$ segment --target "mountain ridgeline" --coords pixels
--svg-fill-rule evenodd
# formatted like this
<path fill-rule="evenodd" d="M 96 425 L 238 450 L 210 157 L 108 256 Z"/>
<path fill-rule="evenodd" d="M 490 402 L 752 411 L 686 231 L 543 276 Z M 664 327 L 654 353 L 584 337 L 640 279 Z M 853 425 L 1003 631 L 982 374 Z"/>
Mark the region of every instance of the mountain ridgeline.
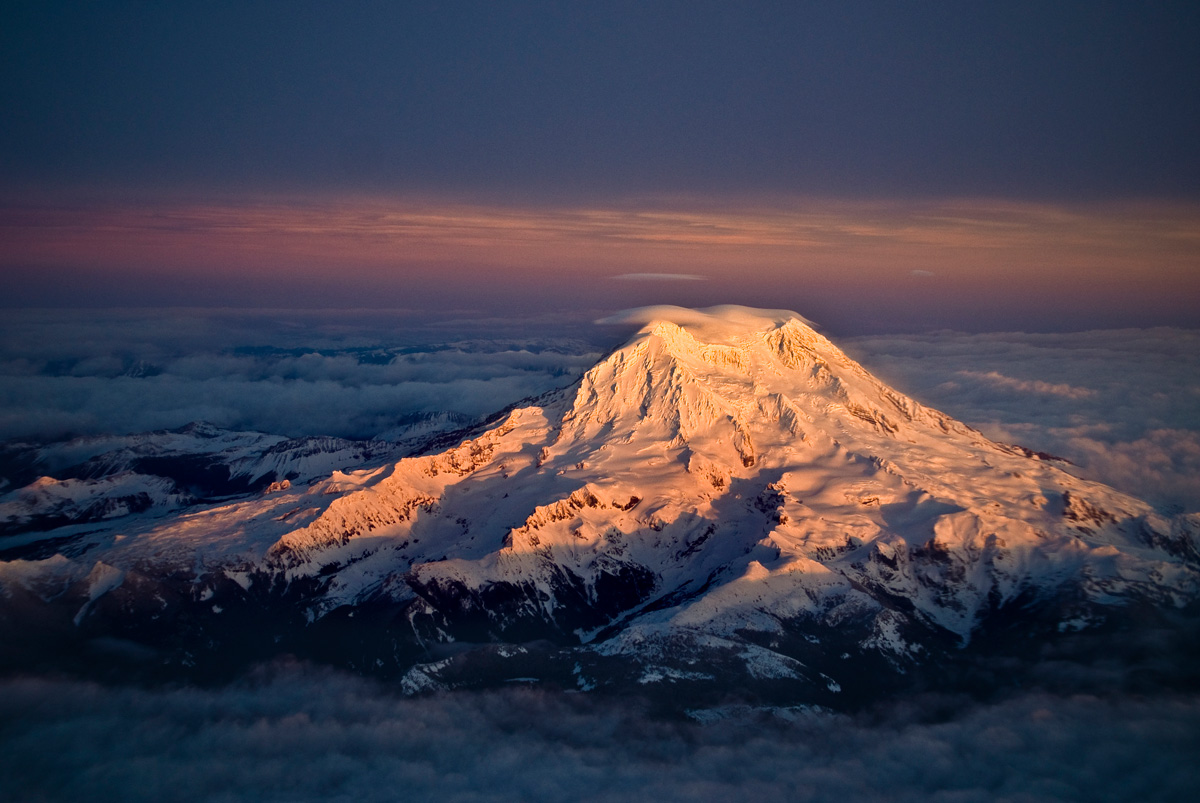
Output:
<path fill-rule="evenodd" d="M 170 510 L 55 525 L 4 539 L 34 552 L 0 564 L 0 636 L 10 647 L 3 669 L 137 674 L 149 678 L 226 677 L 256 662 L 291 655 L 392 678 L 406 693 L 527 681 L 560 688 L 643 693 L 686 706 L 739 698 L 851 708 L 911 687 L 984 693 L 1018 683 L 1036 683 L 1047 661 L 1123 667 L 1122 683 L 1195 684 L 1196 607 L 1200 589 L 1200 515 L 1164 517 L 1142 501 L 1072 475 L 1048 456 L 991 441 L 975 430 L 884 385 L 794 313 L 720 307 L 641 311 L 646 326 L 571 386 L 521 404 L 447 448 L 374 465 L 368 450 L 354 466 L 223 500 L 174 500 Z"/>

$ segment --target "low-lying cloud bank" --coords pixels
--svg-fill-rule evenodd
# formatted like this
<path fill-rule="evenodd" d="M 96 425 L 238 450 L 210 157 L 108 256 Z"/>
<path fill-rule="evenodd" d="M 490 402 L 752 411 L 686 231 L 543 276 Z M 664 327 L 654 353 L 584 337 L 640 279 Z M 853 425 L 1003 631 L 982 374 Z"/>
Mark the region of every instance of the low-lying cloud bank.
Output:
<path fill-rule="evenodd" d="M 413 413 L 451 411 L 474 417 L 489 414 L 515 401 L 569 383 L 598 359 L 597 346 L 578 338 L 558 320 L 530 321 L 515 330 L 511 322 L 434 319 L 419 313 L 194 312 L 182 314 L 37 311 L 15 314 L 5 323 L 0 341 L 0 438 L 56 438 L 68 435 L 128 433 L 178 427 L 201 419 L 225 428 L 255 430 L 292 436 L 313 435 L 371 438 L 395 426 L 398 420 Z"/>
<path fill-rule="evenodd" d="M 370 682 L 329 671 L 291 669 L 221 689 L 148 690 L 52 680 L 19 680 L 0 683 L 0 774 L 12 799 L 120 801 L 305 800 L 340 801 L 552 801 L 569 800 L 946 801 L 1189 800 L 1200 780 L 1200 699 L 1185 697 L 1109 700 L 1032 694 L 997 704 L 963 708 L 948 719 L 929 716 L 942 701 L 919 699 L 880 718 L 741 711 L 703 725 L 651 718 L 635 703 L 527 690 L 402 699 Z"/>

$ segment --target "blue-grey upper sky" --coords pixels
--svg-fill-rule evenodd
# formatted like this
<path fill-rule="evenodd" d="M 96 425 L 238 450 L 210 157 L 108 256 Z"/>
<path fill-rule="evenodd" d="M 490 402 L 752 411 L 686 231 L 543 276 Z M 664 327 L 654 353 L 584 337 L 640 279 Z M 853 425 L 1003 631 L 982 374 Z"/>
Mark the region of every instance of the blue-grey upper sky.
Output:
<path fill-rule="evenodd" d="M 1200 6 L 1193 2 L 919 2 L 604 2 L 98 3 L 40 1 L 6 3 L 0 14 L 0 188 L 10 192 L 80 186 L 178 191 L 435 191 L 505 199 L 575 200 L 641 193 L 779 193 L 847 197 L 979 196 L 1066 200 L 1148 197 L 1194 200 L 1200 196 Z"/>

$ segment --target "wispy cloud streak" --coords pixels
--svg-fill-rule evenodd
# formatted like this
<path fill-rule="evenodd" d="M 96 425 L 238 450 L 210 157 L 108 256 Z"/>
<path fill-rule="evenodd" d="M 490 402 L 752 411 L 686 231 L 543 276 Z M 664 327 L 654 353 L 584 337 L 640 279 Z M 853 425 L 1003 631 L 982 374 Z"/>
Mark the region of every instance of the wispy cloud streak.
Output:
<path fill-rule="evenodd" d="M 960 279 L 999 272 L 1033 278 L 1046 266 L 1120 280 L 1136 270 L 1143 277 L 1195 281 L 1200 250 L 1200 207 L 1160 205 L 1069 207 L 975 201 L 903 202 L 783 201 L 717 207 L 711 202 L 629 203 L 600 207 L 518 207 L 456 204 L 399 198 L 205 203 L 10 205 L 0 207 L 1 265 L 9 267 L 43 264 L 192 266 L 253 268 L 267 271 L 317 265 L 368 267 L 420 262 L 512 263 L 526 270 L 602 264 L 642 267 L 683 262 L 711 270 L 740 261 L 803 273 L 808 266 L 855 266 L 864 273 L 937 272 L 940 278 Z M 667 273 L 649 269 L 629 273 Z"/>

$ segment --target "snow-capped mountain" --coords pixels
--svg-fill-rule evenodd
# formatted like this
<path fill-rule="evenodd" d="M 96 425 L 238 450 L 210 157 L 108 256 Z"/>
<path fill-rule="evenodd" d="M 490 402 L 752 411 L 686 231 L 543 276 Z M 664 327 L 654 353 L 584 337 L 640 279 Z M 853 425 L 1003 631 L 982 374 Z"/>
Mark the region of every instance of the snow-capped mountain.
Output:
<path fill-rule="evenodd" d="M 289 438 L 257 432 L 229 431 L 201 421 L 178 429 L 129 435 L 83 437 L 44 445 L 6 444 L 0 454 L 6 477 L 0 498 L 0 535 L 19 532 L 44 531 L 63 524 L 103 521 L 145 511 L 167 512 L 208 500 L 245 495 L 281 482 L 307 484 L 338 469 L 364 466 L 409 454 L 440 434 L 462 428 L 471 421 L 453 413 L 410 415 L 389 433 L 388 439 L 356 440 L 328 437 Z"/>
<path fill-rule="evenodd" d="M 269 656 L 273 649 L 399 674 L 408 690 L 534 678 L 582 688 L 629 685 L 705 691 L 739 689 L 836 705 L 842 697 L 871 695 L 887 677 L 914 676 L 1003 643 L 1014 628 L 1036 641 L 1119 627 L 1131 611 L 1192 611 L 1200 594 L 1200 516 L 1163 517 L 1139 500 L 1068 474 L 1060 464 L 1023 448 L 1003 445 L 885 386 L 794 313 L 721 307 L 698 311 L 662 307 L 631 314 L 650 322 L 573 385 L 510 409 L 451 448 L 290 486 L 156 520 L 131 518 L 127 528 L 42 535 L 71 541 L 70 556 L 0 564 L 0 584 L 10 611 L 43 605 L 70 617 L 74 634 L 119 636 L 183 664 Z"/>

